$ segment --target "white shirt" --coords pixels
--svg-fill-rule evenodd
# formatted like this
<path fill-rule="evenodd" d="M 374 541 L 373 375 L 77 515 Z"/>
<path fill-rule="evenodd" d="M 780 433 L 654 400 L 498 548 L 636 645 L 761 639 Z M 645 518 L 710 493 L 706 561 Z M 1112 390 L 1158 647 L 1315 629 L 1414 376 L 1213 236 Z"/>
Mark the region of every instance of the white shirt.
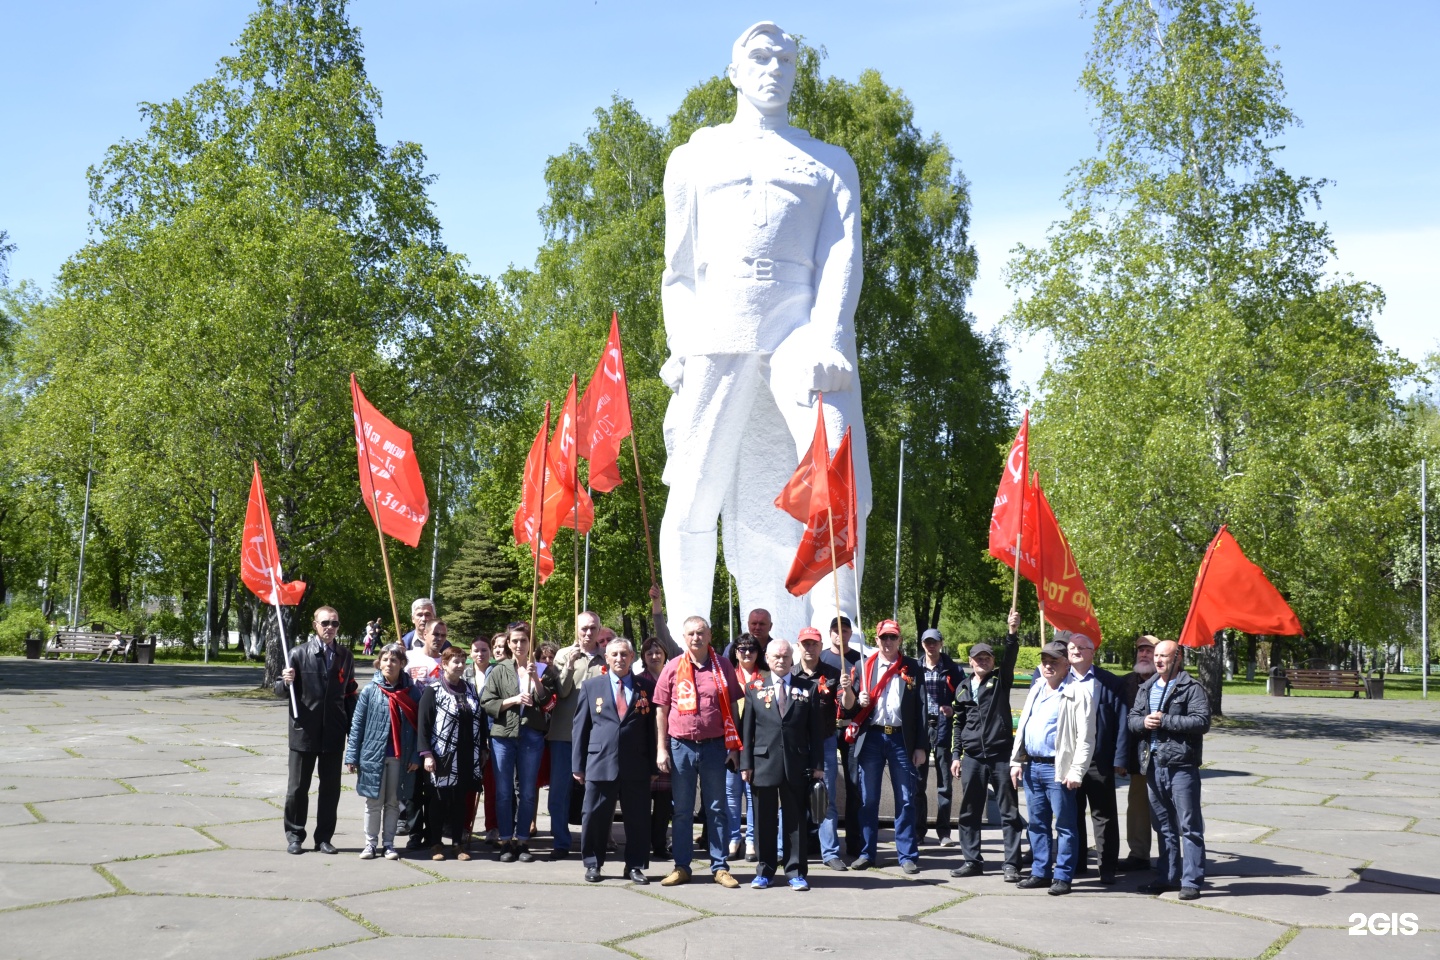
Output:
<path fill-rule="evenodd" d="M 906 686 L 898 671 L 880 692 L 870 719 L 871 723 L 883 726 L 901 726 L 901 700 Z M 890 664 L 877 655 L 869 683 L 877 682 L 889 668 Z M 866 680 L 862 672 L 862 683 Z"/>

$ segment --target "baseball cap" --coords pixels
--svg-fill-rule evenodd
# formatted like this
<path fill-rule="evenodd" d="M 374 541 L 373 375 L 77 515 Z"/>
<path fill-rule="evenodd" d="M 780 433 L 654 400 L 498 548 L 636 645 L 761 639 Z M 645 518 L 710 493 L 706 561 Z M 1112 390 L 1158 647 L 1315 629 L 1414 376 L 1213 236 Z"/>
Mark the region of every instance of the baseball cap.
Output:
<path fill-rule="evenodd" d="M 1063 661 L 1068 661 L 1068 648 L 1066 644 L 1058 641 L 1050 641 L 1041 646 L 1041 655 L 1051 657 Z"/>
<path fill-rule="evenodd" d="M 875 634 L 876 638 L 889 635 L 901 636 L 901 630 L 897 622 L 893 620 L 887 619 L 880 622 L 876 628 Z"/>
<path fill-rule="evenodd" d="M 921 639 L 923 643 L 933 640 L 937 642 L 943 642 L 939 629 L 931 628 L 923 632 Z"/>
<path fill-rule="evenodd" d="M 802 628 L 798 633 L 798 640 L 802 642 L 809 640 L 820 642 L 822 639 L 820 631 L 816 628 L 812 626 Z"/>
<path fill-rule="evenodd" d="M 1160 640 L 1152 635 L 1145 634 L 1140 636 L 1136 642 L 1136 647 L 1155 647 Z"/>
<path fill-rule="evenodd" d="M 970 647 L 969 654 L 970 659 L 982 654 L 991 654 L 993 658 L 993 648 L 988 643 L 982 642 L 978 642 Z"/>

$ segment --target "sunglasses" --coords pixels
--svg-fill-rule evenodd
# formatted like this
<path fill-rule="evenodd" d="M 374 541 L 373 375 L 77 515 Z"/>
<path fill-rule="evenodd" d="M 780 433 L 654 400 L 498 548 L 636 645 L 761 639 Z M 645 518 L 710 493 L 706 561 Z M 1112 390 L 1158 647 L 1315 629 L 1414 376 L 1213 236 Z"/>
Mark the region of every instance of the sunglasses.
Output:
<path fill-rule="evenodd" d="M 318 621 L 318 625 L 322 627 L 338 627 L 341 622 L 337 619 L 326 620 Z"/>

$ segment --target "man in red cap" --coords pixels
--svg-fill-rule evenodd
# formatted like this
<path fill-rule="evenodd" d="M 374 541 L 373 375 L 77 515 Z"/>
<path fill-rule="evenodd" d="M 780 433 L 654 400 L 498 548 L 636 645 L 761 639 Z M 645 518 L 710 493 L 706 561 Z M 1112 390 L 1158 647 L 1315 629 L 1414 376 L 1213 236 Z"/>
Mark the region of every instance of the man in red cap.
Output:
<path fill-rule="evenodd" d="M 898 799 L 895 817 L 895 844 L 900 865 L 906 874 L 919 873 L 915 799 L 916 769 L 924 761 L 928 746 L 921 664 L 902 654 L 900 626 L 893 620 L 883 620 L 876 628 L 878 651 L 850 669 L 850 682 L 842 689 L 842 706 L 850 722 L 845 733 L 856 755 L 861 806 L 862 851 L 849 869 L 862 870 L 878 863 L 879 806 L 884 767 L 888 764 L 893 792 Z"/>

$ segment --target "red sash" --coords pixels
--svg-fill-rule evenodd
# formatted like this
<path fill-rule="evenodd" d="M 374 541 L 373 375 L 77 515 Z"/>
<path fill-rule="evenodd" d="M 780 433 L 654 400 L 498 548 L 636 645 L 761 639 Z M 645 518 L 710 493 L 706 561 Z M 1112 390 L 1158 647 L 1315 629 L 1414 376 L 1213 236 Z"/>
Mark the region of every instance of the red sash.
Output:
<path fill-rule="evenodd" d="M 860 728 L 866 721 L 877 705 L 879 693 L 899 670 L 903 661 L 903 657 L 892 663 L 869 691 L 869 701 L 845 728 L 844 736 L 847 743 L 854 743 L 858 737 Z M 878 654 L 873 654 L 864 666 L 861 675 L 861 681 L 871 673 L 878 658 Z"/>
<path fill-rule="evenodd" d="M 717 656 L 713 648 L 708 651 L 712 677 L 716 685 L 721 710 L 726 750 L 741 750 L 742 744 L 735 726 L 727 686 Z M 688 654 L 682 654 L 676 673 L 677 711 L 681 713 L 694 713 L 698 711 L 698 696 L 694 674 L 694 667 Z"/>

